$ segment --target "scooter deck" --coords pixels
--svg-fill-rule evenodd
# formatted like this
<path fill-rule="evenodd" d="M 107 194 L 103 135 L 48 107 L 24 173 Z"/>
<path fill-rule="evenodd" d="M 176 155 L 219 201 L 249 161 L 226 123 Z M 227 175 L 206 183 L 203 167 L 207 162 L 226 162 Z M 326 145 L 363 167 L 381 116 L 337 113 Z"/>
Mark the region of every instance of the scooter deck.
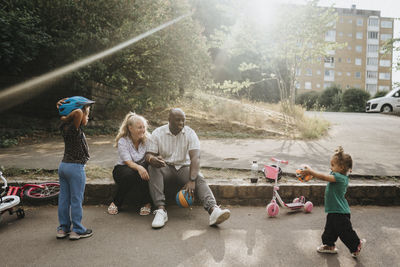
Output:
<path fill-rule="evenodd" d="M 298 202 L 294 203 L 286 203 L 286 206 L 291 209 L 300 209 L 304 207 L 304 203 Z"/>

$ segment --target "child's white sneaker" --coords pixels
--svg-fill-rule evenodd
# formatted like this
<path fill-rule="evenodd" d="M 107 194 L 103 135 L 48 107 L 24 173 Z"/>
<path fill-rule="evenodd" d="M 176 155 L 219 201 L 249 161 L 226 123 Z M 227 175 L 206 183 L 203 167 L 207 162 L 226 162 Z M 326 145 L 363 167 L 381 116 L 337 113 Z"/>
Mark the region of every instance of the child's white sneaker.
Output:
<path fill-rule="evenodd" d="M 321 253 L 336 254 L 337 254 L 337 250 L 338 251 L 336 247 L 335 246 L 321 245 L 318 247 L 317 248 L 317 252 Z"/>
<path fill-rule="evenodd" d="M 361 251 L 362 246 L 366 243 L 366 239 L 361 239 L 356 252 L 351 253 L 352 257 L 357 258 L 359 255 Z"/>
<path fill-rule="evenodd" d="M 158 209 L 154 211 L 155 216 L 152 223 L 152 227 L 155 228 L 159 228 L 163 227 L 168 220 L 167 212 L 163 209 Z"/>

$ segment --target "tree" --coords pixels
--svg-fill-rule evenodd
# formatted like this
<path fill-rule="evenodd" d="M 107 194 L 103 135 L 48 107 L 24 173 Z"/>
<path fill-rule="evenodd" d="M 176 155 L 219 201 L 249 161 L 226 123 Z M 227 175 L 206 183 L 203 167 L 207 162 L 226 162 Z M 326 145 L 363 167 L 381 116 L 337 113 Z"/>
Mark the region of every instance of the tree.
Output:
<path fill-rule="evenodd" d="M 177 17 L 192 12 L 188 0 L 156 0 L 152 1 L 140 0 L 136 1 L 114 0 L 81 1 L 61 0 L 19 0 L 3 2 L 1 11 L 8 17 L 16 21 L 17 14 L 26 14 L 26 19 L 13 27 L 5 27 L 0 30 L 6 36 L 12 36 L 14 30 L 23 32 L 25 24 L 31 27 L 25 31 L 32 35 L 24 39 L 17 36 L 16 40 L 21 43 L 26 41 L 27 45 L 15 45 L 15 51 L 8 53 L 5 40 L 1 39 L 0 48 L 0 55 L 6 55 L 10 71 L 28 75 L 19 77 L 23 80 L 38 75 L 107 49 L 165 23 Z M 48 90 L 53 92 L 61 87 L 60 96 L 44 94 L 39 97 L 52 97 L 47 101 L 32 100 L 40 105 L 44 101 L 49 111 L 54 112 L 54 103 L 58 97 L 80 94 L 89 95 L 88 83 L 105 85 L 115 97 L 106 101 L 105 105 L 109 105 L 111 111 L 121 111 L 134 110 L 141 113 L 146 108 L 165 105 L 169 100 L 174 99 L 186 90 L 193 90 L 206 87 L 209 82 L 210 58 L 205 38 L 202 34 L 202 27 L 189 16 L 183 20 L 138 42 L 127 48 L 70 74 Z M 13 60 L 20 55 L 30 55 L 29 61 Z M 40 110 L 46 110 L 41 106 Z"/>
<path fill-rule="evenodd" d="M 214 34 L 214 45 L 219 45 L 219 49 L 226 50 L 226 54 L 232 57 L 243 55 L 253 55 L 241 62 L 253 66 L 251 71 L 256 74 L 243 79 L 243 73 L 239 73 L 241 78 L 233 82 L 241 82 L 252 85 L 256 84 L 262 81 L 274 80 L 279 89 L 281 102 L 285 106 L 294 104 L 296 93 L 296 69 L 321 59 L 331 50 L 337 47 L 336 43 L 325 42 L 325 35 L 327 31 L 334 28 L 337 16 L 332 8 L 322 8 L 317 6 L 318 1 L 310 1 L 305 5 L 298 6 L 290 5 L 281 5 L 277 7 L 267 6 L 262 11 L 269 12 L 259 16 L 244 13 L 251 7 L 253 13 L 255 8 L 250 6 L 255 2 L 241 1 L 235 9 L 240 11 L 235 25 L 229 27 L 229 31 L 222 29 Z M 272 20 L 264 20 L 270 16 Z M 237 88 L 242 89 L 239 83 Z"/>

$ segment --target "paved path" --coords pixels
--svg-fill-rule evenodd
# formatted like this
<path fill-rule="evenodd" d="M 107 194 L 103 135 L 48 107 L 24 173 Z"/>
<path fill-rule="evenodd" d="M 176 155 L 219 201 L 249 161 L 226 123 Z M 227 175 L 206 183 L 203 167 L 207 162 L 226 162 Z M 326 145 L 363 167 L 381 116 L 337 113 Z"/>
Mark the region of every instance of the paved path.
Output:
<path fill-rule="evenodd" d="M 153 216 L 142 217 L 131 211 L 121 213 L 116 216 L 105 214 L 106 206 L 85 206 L 83 223 L 93 228 L 94 232 L 93 237 L 77 241 L 55 240 L 55 229 L 57 223 L 57 208 L 53 206 L 27 208 L 26 217 L 18 221 L 15 216 L 3 215 L 3 221 L 0 225 L 0 235 L 3 247 L 0 251 L 1 266 L 167 266 L 233 266 L 294 266 L 298 267 L 321 266 L 337 267 L 342 266 L 399 266 L 400 258 L 400 207 L 352 207 L 352 223 L 359 236 L 368 240 L 358 260 L 353 259 L 341 240 L 336 243 L 340 253 L 336 255 L 318 254 L 315 250 L 319 243 L 325 221 L 324 208 L 316 207 L 311 214 L 300 213 L 290 214 L 283 212 L 276 218 L 268 218 L 263 207 L 231 207 L 232 215 L 230 219 L 218 227 L 208 227 L 208 214 L 200 207 L 195 207 L 191 210 L 174 207 L 168 210 L 169 220 L 166 226 L 159 230 L 154 230 L 150 227 Z"/>
<path fill-rule="evenodd" d="M 232 168 L 249 169 L 252 160 L 257 160 L 261 164 L 270 164 L 269 159 L 273 156 L 289 160 L 289 165 L 284 167 L 285 172 L 293 173 L 302 164 L 308 164 L 321 171 L 328 171 L 330 157 L 337 146 L 342 145 L 346 151 L 352 155 L 354 163 L 353 174 L 365 175 L 394 176 L 400 176 L 400 161 L 398 160 L 400 148 L 399 132 L 400 128 L 400 117 L 380 114 L 350 113 L 317 113 L 309 112 L 308 115 L 322 117 L 330 121 L 332 125 L 328 136 L 315 141 L 281 140 L 266 139 L 224 140 L 201 140 L 202 154 L 201 163 L 203 167 Z M 63 153 L 63 144 L 60 138 L 49 140 L 45 140 L 41 143 L 4 149 L 0 149 L 0 165 L 8 167 L 57 169 Z M 88 139 L 91 155 L 91 159 L 88 164 L 111 168 L 115 163 L 117 156 L 116 150 L 113 146 L 113 137 L 93 137 Z"/>

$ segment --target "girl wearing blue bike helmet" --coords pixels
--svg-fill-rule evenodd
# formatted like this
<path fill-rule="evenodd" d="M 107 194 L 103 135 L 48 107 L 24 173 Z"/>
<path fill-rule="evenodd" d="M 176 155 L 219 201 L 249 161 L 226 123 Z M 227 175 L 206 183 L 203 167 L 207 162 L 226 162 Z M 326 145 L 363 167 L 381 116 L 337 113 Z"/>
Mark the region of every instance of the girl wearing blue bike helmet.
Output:
<path fill-rule="evenodd" d="M 59 166 L 58 170 L 60 186 L 60 191 L 58 205 L 58 218 L 60 224 L 57 229 L 57 234 L 56 236 L 59 240 L 68 236 L 70 240 L 77 240 L 81 238 L 89 237 L 93 235 L 92 230 L 84 227 L 81 222 L 82 218 L 82 205 L 86 180 L 86 176 L 84 168 L 86 163 L 89 159 L 89 154 L 87 142 L 82 127 L 87 125 L 89 118 L 90 108 L 94 101 L 88 99 L 80 96 L 73 96 L 75 97 L 65 98 L 57 102 L 57 106 L 62 122 L 60 129 L 65 145 L 64 156 Z"/>

